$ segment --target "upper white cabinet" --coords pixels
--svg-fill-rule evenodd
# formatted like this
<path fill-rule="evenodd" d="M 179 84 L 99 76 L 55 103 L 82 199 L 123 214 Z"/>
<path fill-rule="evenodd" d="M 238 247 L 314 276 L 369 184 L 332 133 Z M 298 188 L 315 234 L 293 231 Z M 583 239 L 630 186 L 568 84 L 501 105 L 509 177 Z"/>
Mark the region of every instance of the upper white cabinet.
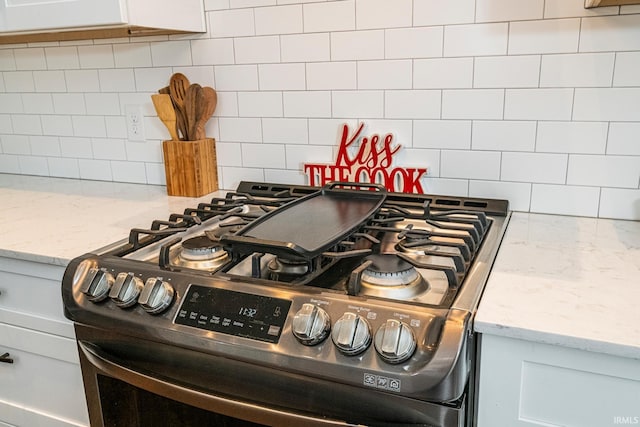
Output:
<path fill-rule="evenodd" d="M 206 32 L 203 4 L 202 0 L 53 0 L 46 1 L 38 0 L 0 0 L 0 43 L 8 43 L 122 37 L 141 35 L 164 34 L 187 32 Z"/>

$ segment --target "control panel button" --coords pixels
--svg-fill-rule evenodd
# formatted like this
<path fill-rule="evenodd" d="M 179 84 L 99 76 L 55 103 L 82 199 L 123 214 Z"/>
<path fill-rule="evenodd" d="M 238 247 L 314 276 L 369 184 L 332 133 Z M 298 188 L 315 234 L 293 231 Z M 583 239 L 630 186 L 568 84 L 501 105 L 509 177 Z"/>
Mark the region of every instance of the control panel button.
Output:
<path fill-rule="evenodd" d="M 84 293 L 91 302 L 99 302 L 106 299 L 114 282 L 114 278 L 111 274 L 100 269 L 93 267 L 88 270 L 83 281 L 80 289 L 82 293 Z"/>
<path fill-rule="evenodd" d="M 117 275 L 115 281 L 108 296 L 115 302 L 115 304 L 122 308 L 130 307 L 136 303 L 138 296 L 139 296 L 144 285 L 141 279 L 135 276 L 131 273 L 126 273 L 122 272 Z"/>
<path fill-rule="evenodd" d="M 330 329 L 330 317 L 325 310 L 311 303 L 305 303 L 299 311 L 295 315 L 293 319 L 292 330 L 294 335 L 302 344 L 310 346 L 315 345 L 321 342 L 328 336 Z"/>
<path fill-rule="evenodd" d="M 388 319 L 377 331 L 375 335 L 374 344 L 376 350 L 383 360 L 391 364 L 396 364 L 404 362 L 412 356 L 416 348 L 416 341 L 412 329 L 404 323 L 394 319 Z"/>
<path fill-rule="evenodd" d="M 371 342 L 371 334 L 369 324 L 363 317 L 351 312 L 346 312 L 334 325 L 331 336 L 334 343 L 343 354 L 351 356 L 356 355 L 367 349 Z"/>
<path fill-rule="evenodd" d="M 150 278 L 146 280 L 138 301 L 144 310 L 151 314 L 158 314 L 167 309 L 173 300 L 174 294 L 174 290 L 170 284 L 158 278 Z"/>

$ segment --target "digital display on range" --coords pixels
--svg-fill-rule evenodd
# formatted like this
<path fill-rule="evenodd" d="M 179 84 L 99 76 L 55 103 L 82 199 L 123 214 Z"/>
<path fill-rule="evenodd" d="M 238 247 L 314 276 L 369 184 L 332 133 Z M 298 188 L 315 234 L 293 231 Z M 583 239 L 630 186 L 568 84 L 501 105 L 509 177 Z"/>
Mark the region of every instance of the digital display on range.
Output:
<path fill-rule="evenodd" d="M 175 323 L 212 331 L 274 343 L 278 342 L 289 310 L 291 305 L 291 301 L 221 289 L 191 285 L 176 316 Z"/>

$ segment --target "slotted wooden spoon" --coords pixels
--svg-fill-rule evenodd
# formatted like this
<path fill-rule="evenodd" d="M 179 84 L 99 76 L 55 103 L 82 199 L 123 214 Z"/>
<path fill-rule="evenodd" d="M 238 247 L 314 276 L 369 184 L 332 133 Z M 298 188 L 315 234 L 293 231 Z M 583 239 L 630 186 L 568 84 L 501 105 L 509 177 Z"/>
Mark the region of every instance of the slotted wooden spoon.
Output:
<path fill-rule="evenodd" d="M 169 90 L 176 112 L 178 127 L 180 132 L 185 140 L 189 140 L 188 131 L 188 127 L 185 109 L 185 100 L 187 89 L 190 85 L 188 78 L 183 73 L 176 73 L 171 76 L 169 87 Z"/>
<path fill-rule="evenodd" d="M 176 127 L 176 114 L 169 94 L 155 94 L 151 96 L 155 109 L 160 120 L 164 123 L 168 130 L 172 140 L 179 140 L 178 133 Z"/>

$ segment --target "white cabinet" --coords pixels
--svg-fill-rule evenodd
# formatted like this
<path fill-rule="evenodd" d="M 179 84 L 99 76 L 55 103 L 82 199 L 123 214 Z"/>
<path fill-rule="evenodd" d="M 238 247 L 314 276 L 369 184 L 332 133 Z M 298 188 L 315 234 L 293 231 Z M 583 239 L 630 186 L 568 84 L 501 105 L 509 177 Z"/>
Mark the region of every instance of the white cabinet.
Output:
<path fill-rule="evenodd" d="M 178 33 L 183 32 L 205 32 L 205 25 L 203 0 L 59 0 L 53 1 L 31 0 L 0 0 L 0 43 L 65 40 L 89 38 L 119 37 L 141 35 Z"/>
<path fill-rule="evenodd" d="M 478 403 L 478 418 L 477 427 L 531 427 L 536 426 L 597 427 L 627 424 L 640 424 L 640 360 L 630 359 L 609 355 L 491 335 L 483 334 L 481 340 Z"/>
<path fill-rule="evenodd" d="M 0 257 L 0 354 L 8 353 L 14 363 L 0 363 L 0 426 L 32 427 L 70 427 L 85 426 L 89 424 L 77 350 L 72 323 L 64 318 L 61 297 L 61 280 L 64 267 Z"/>

